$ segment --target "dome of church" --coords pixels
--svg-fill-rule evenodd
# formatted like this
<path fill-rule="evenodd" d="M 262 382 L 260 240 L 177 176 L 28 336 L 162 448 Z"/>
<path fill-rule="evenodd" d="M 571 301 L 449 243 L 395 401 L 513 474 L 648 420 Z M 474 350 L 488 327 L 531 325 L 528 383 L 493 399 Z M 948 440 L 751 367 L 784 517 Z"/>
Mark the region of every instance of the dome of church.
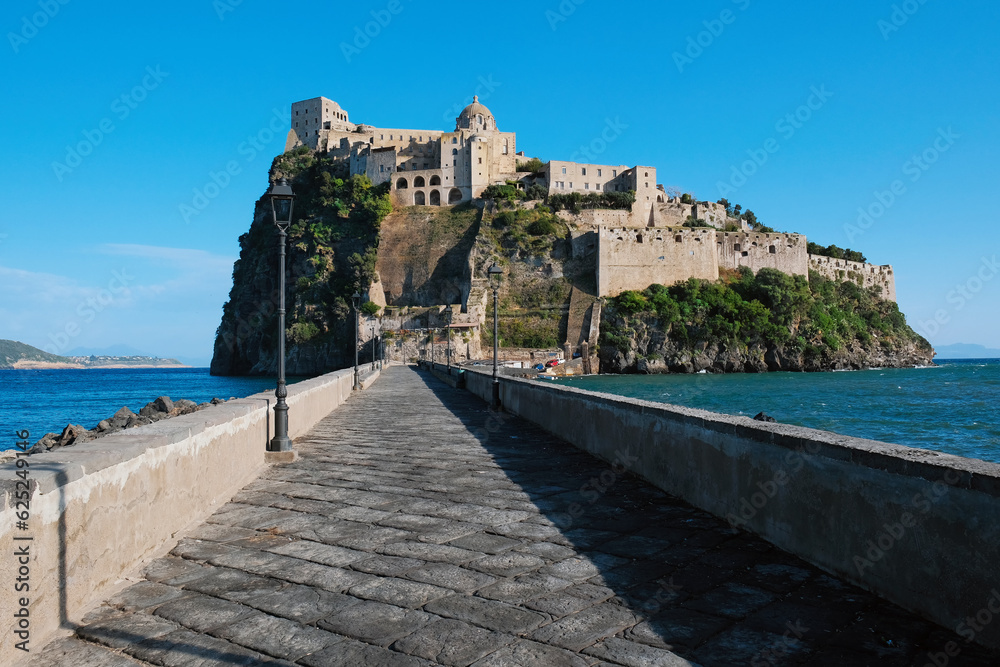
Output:
<path fill-rule="evenodd" d="M 456 129 L 475 129 L 496 130 L 496 122 L 492 113 L 489 109 L 479 102 L 479 97 L 475 95 L 473 103 L 466 107 L 461 113 L 457 120 L 457 125 Z"/>

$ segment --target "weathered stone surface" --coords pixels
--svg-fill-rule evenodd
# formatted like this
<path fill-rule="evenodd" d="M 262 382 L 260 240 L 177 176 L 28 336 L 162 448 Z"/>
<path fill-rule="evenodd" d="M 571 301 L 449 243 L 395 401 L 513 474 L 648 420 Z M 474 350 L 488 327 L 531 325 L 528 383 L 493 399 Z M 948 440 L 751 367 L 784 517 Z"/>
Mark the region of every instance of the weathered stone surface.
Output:
<path fill-rule="evenodd" d="M 623 639 L 612 637 L 584 650 L 585 654 L 594 656 L 614 663 L 631 667 L 646 667 L 653 664 L 659 667 L 692 667 L 692 663 L 665 649 L 655 648 Z"/>
<path fill-rule="evenodd" d="M 474 663 L 471 667 L 509 667 L 513 665 L 536 665 L 548 667 L 588 667 L 592 661 L 562 649 L 522 639 L 513 645 L 502 649 Z"/>
<path fill-rule="evenodd" d="M 414 580 L 447 588 L 464 593 L 471 593 L 496 581 L 494 577 L 457 566 L 445 563 L 430 563 L 408 571 L 406 577 Z"/>
<path fill-rule="evenodd" d="M 440 664 L 464 667 L 515 641 L 513 637 L 489 631 L 456 620 L 441 619 L 422 628 L 395 643 L 391 648 L 405 653 L 425 658 Z"/>
<path fill-rule="evenodd" d="M 370 580 L 349 589 L 349 593 L 355 597 L 382 602 L 412 609 L 422 606 L 428 602 L 451 594 L 451 590 L 429 584 L 397 578 L 371 578 Z"/>
<path fill-rule="evenodd" d="M 510 634 L 519 635 L 536 628 L 547 620 L 544 615 L 495 601 L 466 596 L 455 595 L 431 602 L 425 606 L 425 610 L 438 615 L 465 621 L 490 629 Z"/>
<path fill-rule="evenodd" d="M 78 631 L 78 636 L 85 640 L 114 648 L 124 648 L 145 640 L 166 635 L 179 630 L 180 626 L 172 621 L 143 613 L 134 613 L 127 615 L 90 623 Z"/>
<path fill-rule="evenodd" d="M 338 567 L 371 557 L 366 553 L 321 543 L 300 540 L 296 540 L 286 545 L 269 549 L 271 552 L 307 560 L 326 565 Z"/>
<path fill-rule="evenodd" d="M 246 599 L 245 604 L 265 612 L 305 624 L 310 624 L 333 613 L 342 611 L 360 603 L 356 598 L 305 586 L 293 585 L 281 590 Z"/>
<path fill-rule="evenodd" d="M 117 594 L 108 600 L 108 604 L 124 611 L 137 611 L 151 608 L 184 595 L 183 591 L 166 585 L 147 581 L 143 581 L 131 586 Z"/>
<path fill-rule="evenodd" d="M 432 664 L 425 660 L 379 647 L 352 640 L 347 640 L 341 643 L 302 658 L 299 662 L 309 667 L 426 667 Z"/>
<path fill-rule="evenodd" d="M 175 622 L 197 632 L 205 632 L 216 627 L 229 624 L 248 614 L 251 610 L 241 604 L 200 594 L 191 594 L 179 600 L 162 605 L 156 609 L 156 615 Z"/>
<path fill-rule="evenodd" d="M 32 667 L 64 667 L 68 665 L 75 667 L 136 667 L 144 664 L 125 656 L 115 653 L 108 649 L 81 641 L 72 637 L 68 637 L 50 642 L 31 662 Z"/>
<path fill-rule="evenodd" d="M 602 639 L 616 634 L 626 628 L 636 624 L 637 619 L 633 613 L 621 607 L 606 603 L 559 620 L 534 632 L 531 636 L 534 640 L 555 645 L 578 652 Z"/>
<path fill-rule="evenodd" d="M 470 568 L 496 576 L 513 576 L 537 569 L 545 565 L 547 561 L 537 556 L 516 552 L 508 552 L 500 554 L 486 556 L 467 564 Z"/>
<path fill-rule="evenodd" d="M 258 653 L 216 638 L 183 629 L 164 636 L 144 641 L 126 648 L 126 652 L 140 660 L 167 667 L 204 667 L 224 665 L 245 666 L 290 667 L 290 663 L 271 659 Z"/>
<path fill-rule="evenodd" d="M 373 601 L 361 601 L 325 618 L 319 622 L 319 627 L 366 642 L 387 646 L 430 622 L 434 618 L 429 614 L 419 611 L 407 610 L 400 607 Z"/>
<path fill-rule="evenodd" d="M 258 612 L 255 612 L 237 621 L 216 629 L 213 634 L 224 639 L 262 653 L 293 661 L 307 655 L 344 641 L 343 637 L 317 628 Z"/>

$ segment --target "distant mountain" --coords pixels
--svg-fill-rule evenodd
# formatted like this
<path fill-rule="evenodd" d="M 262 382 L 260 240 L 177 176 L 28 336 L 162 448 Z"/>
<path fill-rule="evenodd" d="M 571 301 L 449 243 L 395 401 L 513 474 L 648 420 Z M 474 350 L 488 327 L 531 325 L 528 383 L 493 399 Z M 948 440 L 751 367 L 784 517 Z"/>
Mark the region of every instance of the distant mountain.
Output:
<path fill-rule="evenodd" d="M 52 354 L 20 342 L 9 340 L 0 340 L 0 369 L 12 369 L 17 362 L 37 362 L 58 364 L 72 362 L 67 358 Z"/>
<path fill-rule="evenodd" d="M 938 359 L 987 359 L 1000 358 L 1000 349 L 988 348 L 982 345 L 974 344 L 957 343 L 949 345 L 935 346 Z"/>
<path fill-rule="evenodd" d="M 143 356 L 145 357 L 152 356 L 131 346 L 124 344 L 118 344 L 103 348 L 97 348 L 77 347 L 67 352 L 67 356 Z"/>

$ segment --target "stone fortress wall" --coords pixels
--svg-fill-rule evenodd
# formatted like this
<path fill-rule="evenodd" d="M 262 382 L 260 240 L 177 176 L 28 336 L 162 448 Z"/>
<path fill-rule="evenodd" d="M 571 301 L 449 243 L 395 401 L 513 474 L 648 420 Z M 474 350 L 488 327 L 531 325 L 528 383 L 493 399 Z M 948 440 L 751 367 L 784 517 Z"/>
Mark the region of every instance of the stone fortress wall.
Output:
<path fill-rule="evenodd" d="M 718 265 L 727 269 L 736 269 L 745 266 L 756 272 L 763 268 L 772 268 L 791 275 L 808 275 L 809 264 L 806 237 L 798 234 L 787 234 L 740 232 L 717 232 Z"/>
<path fill-rule="evenodd" d="M 653 284 L 671 285 L 692 277 L 713 281 L 719 279 L 719 268 L 715 230 L 705 228 L 688 229 L 601 227 L 598 231 L 597 275 L 598 296 L 613 296 L 627 290 L 642 290 Z"/>
<path fill-rule="evenodd" d="M 807 254 L 807 237 L 797 234 L 739 232 L 727 232 L 704 228 L 651 228 L 600 226 L 597 235 L 597 259 L 598 297 L 613 297 L 627 290 L 642 291 L 652 284 L 670 285 L 690 277 L 717 281 L 721 270 L 735 270 L 745 266 L 756 272 L 763 268 L 775 269 L 790 275 L 808 276 L 810 268 L 831 280 L 855 282 L 866 288 L 876 286 L 882 288 L 882 298 L 895 301 L 896 295 L 893 270 L 890 265 L 878 266 Z"/>
<path fill-rule="evenodd" d="M 896 289 L 893 269 L 891 265 L 875 265 L 814 255 L 809 255 L 809 268 L 816 271 L 830 280 L 854 282 L 865 288 L 877 287 L 882 289 L 882 297 L 888 300 L 896 301 Z"/>

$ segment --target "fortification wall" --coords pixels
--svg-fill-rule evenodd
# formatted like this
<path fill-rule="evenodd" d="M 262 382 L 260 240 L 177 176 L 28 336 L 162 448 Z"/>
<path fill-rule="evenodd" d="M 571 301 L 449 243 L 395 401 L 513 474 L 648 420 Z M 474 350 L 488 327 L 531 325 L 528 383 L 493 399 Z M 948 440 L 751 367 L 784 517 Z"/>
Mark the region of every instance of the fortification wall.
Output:
<path fill-rule="evenodd" d="M 830 280 L 856 282 L 865 288 L 876 287 L 882 289 L 882 297 L 889 300 L 896 301 L 896 289 L 893 269 L 891 265 L 875 265 L 815 255 L 808 255 L 808 266 Z"/>
<path fill-rule="evenodd" d="M 598 458 L 621 465 L 666 492 L 727 520 L 733 527 L 753 532 L 779 547 L 951 630 L 963 624 L 991 599 L 998 583 L 994 555 L 1000 547 L 1000 465 L 789 425 L 756 422 L 748 419 L 500 376 L 500 396 L 503 410 L 532 422 Z M 491 375 L 466 369 L 463 375 L 467 390 L 489 402 L 492 394 Z M 985 623 L 974 639 L 985 646 L 1000 647 L 1000 623 Z"/>
<path fill-rule="evenodd" d="M 809 262 L 806 237 L 798 234 L 731 232 L 718 232 L 716 241 L 718 250 L 718 261 L 720 268 L 733 269 L 745 266 L 756 272 L 763 268 L 772 268 L 791 275 L 808 276 Z"/>
<path fill-rule="evenodd" d="M 653 283 L 668 285 L 693 277 L 714 281 L 718 279 L 718 254 L 715 247 L 716 231 L 708 229 L 677 230 L 601 227 L 598 231 L 598 296 L 614 296 L 626 290 L 643 290 Z"/>

